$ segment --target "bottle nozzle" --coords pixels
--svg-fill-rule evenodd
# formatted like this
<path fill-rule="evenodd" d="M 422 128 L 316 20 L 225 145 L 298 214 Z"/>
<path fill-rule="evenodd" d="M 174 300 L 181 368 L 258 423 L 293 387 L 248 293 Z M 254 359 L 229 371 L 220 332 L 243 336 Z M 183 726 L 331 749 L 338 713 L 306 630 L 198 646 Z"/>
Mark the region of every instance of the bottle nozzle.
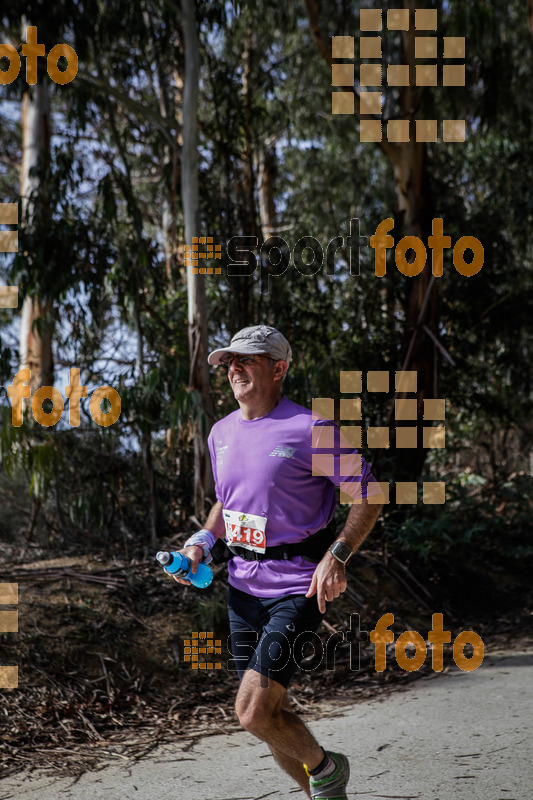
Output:
<path fill-rule="evenodd" d="M 156 554 L 156 559 L 162 566 L 166 566 L 167 565 L 171 562 L 172 558 L 170 553 L 165 551 L 161 551 Z"/>

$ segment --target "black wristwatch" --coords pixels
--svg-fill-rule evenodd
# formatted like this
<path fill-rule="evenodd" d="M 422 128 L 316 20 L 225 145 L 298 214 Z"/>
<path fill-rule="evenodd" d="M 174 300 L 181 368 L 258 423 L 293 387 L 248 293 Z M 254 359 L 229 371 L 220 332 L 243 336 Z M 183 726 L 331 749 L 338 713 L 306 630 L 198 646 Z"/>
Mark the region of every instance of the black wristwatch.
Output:
<path fill-rule="evenodd" d="M 336 542 L 330 546 L 329 551 L 332 555 L 337 561 L 345 566 L 348 564 L 352 555 L 352 550 L 345 544 L 341 542 Z"/>

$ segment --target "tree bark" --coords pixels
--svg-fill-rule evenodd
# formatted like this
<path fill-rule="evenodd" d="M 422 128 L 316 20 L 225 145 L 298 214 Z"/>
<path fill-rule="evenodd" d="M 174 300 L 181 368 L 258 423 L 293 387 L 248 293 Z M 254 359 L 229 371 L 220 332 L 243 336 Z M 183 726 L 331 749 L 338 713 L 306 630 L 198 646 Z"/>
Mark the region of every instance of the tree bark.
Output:
<path fill-rule="evenodd" d="M 262 244 L 261 232 L 257 223 L 256 204 L 256 186 L 254 166 L 252 89 L 253 85 L 252 69 L 254 36 L 253 12 L 250 7 L 247 12 L 247 29 L 246 42 L 242 54 L 242 87 L 241 92 L 244 116 L 244 144 L 241 155 L 242 163 L 242 180 L 238 187 L 239 205 L 239 215 L 242 230 L 257 238 L 259 248 Z M 253 302 L 251 289 L 252 285 L 248 276 L 236 276 L 231 279 L 232 288 L 235 294 L 234 315 L 236 331 L 251 324 L 252 308 Z"/>
<path fill-rule="evenodd" d="M 277 218 L 274 193 L 274 182 L 276 174 L 276 157 L 274 147 L 270 146 L 266 143 L 262 152 L 259 165 L 260 182 L 259 189 L 259 205 L 262 235 L 263 239 L 266 240 L 271 236 L 275 235 L 277 227 Z"/>
<path fill-rule="evenodd" d="M 197 120 L 200 62 L 194 0 L 182 0 L 184 49 L 185 53 L 185 74 L 183 104 L 183 133 L 181 187 L 186 243 L 192 243 L 192 238 L 200 235 L 198 175 L 198 124 Z M 205 287 L 205 277 L 192 272 L 190 260 L 187 269 L 189 350 L 190 354 L 190 386 L 200 393 L 207 418 L 207 433 L 212 424 L 213 414 L 207 358 L 208 351 L 207 306 Z M 196 430 L 194 440 L 195 467 L 194 472 L 194 498 L 195 516 L 204 519 L 206 495 L 213 495 L 213 482 L 207 445 L 204 434 L 201 430 Z"/>
<path fill-rule="evenodd" d="M 161 202 L 161 211 L 162 233 L 164 245 L 166 273 L 169 284 L 175 290 L 178 271 L 178 260 L 179 246 L 177 229 L 177 197 L 179 173 L 178 146 L 181 133 L 180 127 L 173 118 L 173 107 L 171 103 L 167 75 L 163 67 L 159 50 L 159 46 L 150 13 L 145 8 L 143 15 L 145 25 L 150 34 L 150 52 L 157 78 L 154 82 L 149 74 L 152 89 L 157 98 L 161 119 L 167 121 L 169 130 L 175 122 L 176 132 L 171 142 L 165 139 L 163 147 L 163 181 L 164 189 Z M 176 68 L 175 72 L 176 104 L 181 103 L 181 88 L 179 76 Z M 175 46 L 179 46 L 176 40 Z M 173 38 L 177 39 L 176 34 Z"/>
<path fill-rule="evenodd" d="M 436 285 L 428 262 L 421 274 L 411 279 L 405 301 L 404 362 L 401 368 L 417 372 L 418 444 L 417 450 L 399 450 L 399 478 L 416 478 L 422 473 L 426 453 L 422 445 L 423 399 L 438 396 L 438 388 L 436 346 L 427 329 L 438 339 L 438 325 Z M 431 223 L 434 213 L 434 206 L 427 167 L 427 144 L 415 140 L 415 118 L 420 118 L 419 111 L 421 99 L 420 90 L 411 85 L 402 89 L 400 96 L 400 118 L 409 120 L 411 129 L 410 141 L 397 144 L 388 143 L 387 154 L 392 165 L 396 183 L 398 201 L 396 218 L 404 236 L 417 236 L 425 243 L 431 232 Z M 415 2 L 408 0 L 403 4 L 410 12 L 410 29 L 402 34 L 402 62 L 409 66 L 410 75 L 415 76 L 415 39 L 417 35 L 414 23 Z"/>

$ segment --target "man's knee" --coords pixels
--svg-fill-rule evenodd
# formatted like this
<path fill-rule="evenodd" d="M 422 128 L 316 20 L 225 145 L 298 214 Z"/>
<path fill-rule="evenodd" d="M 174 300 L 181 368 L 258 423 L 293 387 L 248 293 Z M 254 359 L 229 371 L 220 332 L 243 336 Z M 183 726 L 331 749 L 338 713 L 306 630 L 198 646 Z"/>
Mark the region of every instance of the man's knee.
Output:
<path fill-rule="evenodd" d="M 280 714 L 280 709 L 286 705 L 285 693 L 280 694 L 278 687 L 266 688 L 260 679 L 267 679 L 258 673 L 250 671 L 249 677 L 242 681 L 235 703 L 235 711 L 242 727 L 254 734 L 260 736 L 270 728 L 276 716 Z"/>
<path fill-rule="evenodd" d="M 250 707 L 237 714 L 242 727 L 249 732 L 258 736 L 261 736 L 264 731 L 269 727 L 268 720 L 263 710 L 259 708 L 250 708 Z"/>
<path fill-rule="evenodd" d="M 264 731 L 270 727 L 272 716 L 272 712 L 267 709 L 262 708 L 259 704 L 240 704 L 236 702 L 236 712 L 241 726 L 250 733 L 260 736 Z"/>
<path fill-rule="evenodd" d="M 237 697 L 235 705 L 235 710 L 240 723 L 243 728 L 250 732 L 258 735 L 267 727 L 272 715 L 272 710 L 262 704 L 260 698 L 241 698 Z"/>

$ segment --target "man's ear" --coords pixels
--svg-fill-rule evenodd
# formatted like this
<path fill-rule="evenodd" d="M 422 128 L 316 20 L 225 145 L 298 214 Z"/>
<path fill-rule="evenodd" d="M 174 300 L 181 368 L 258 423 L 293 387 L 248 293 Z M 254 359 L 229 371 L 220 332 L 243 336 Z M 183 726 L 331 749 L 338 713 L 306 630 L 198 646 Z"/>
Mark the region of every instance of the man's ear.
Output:
<path fill-rule="evenodd" d="M 274 370 L 275 370 L 274 380 L 282 380 L 288 369 L 288 364 L 285 360 L 281 360 L 276 363 Z"/>

